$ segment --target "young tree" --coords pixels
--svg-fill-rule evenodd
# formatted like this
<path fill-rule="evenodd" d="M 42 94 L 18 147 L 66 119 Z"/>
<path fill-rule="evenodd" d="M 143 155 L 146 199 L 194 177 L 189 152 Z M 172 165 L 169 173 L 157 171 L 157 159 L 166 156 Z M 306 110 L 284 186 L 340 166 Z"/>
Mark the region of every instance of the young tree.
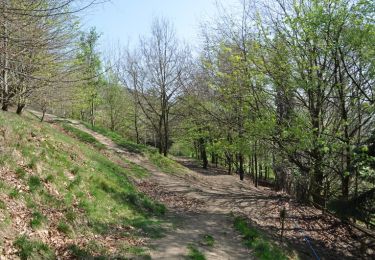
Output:
<path fill-rule="evenodd" d="M 96 49 L 100 35 L 97 33 L 95 28 L 91 28 L 88 33 L 82 33 L 79 46 L 80 48 L 79 52 L 77 56 L 77 64 L 80 69 L 81 73 L 81 78 L 84 79 L 77 89 L 77 94 L 76 98 L 80 100 L 78 107 L 81 119 L 90 121 L 91 125 L 94 126 L 95 124 L 95 116 L 96 108 L 100 101 L 99 90 L 103 82 L 101 75 L 101 63 L 99 54 Z"/>

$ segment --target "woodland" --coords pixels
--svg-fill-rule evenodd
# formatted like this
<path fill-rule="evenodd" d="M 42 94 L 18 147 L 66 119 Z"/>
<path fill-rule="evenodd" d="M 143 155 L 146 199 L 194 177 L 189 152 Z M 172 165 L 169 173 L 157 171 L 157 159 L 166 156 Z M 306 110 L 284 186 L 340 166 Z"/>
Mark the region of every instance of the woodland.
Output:
<path fill-rule="evenodd" d="M 154 18 L 148 35 L 142 35 L 135 46 L 118 46 L 104 54 L 99 51 L 98 43 L 102 34 L 94 28 L 83 32 L 78 14 L 103 2 L 95 0 L 0 0 L 0 92 L 2 114 L 13 109 L 21 116 L 29 109 L 42 112 L 41 121 L 49 114 L 82 121 L 90 129 L 107 129 L 136 144 L 154 147 L 161 157 L 191 157 L 203 168 L 221 168 L 225 174 L 234 175 L 241 181 L 251 180 L 255 187 L 265 186 L 287 194 L 303 205 L 307 204 L 331 213 L 371 233 L 375 227 L 375 4 L 373 0 L 301 0 L 241 1 L 238 10 L 228 10 L 218 5 L 218 18 L 202 22 L 199 48 L 193 48 L 178 38 L 172 21 L 162 17 Z"/>

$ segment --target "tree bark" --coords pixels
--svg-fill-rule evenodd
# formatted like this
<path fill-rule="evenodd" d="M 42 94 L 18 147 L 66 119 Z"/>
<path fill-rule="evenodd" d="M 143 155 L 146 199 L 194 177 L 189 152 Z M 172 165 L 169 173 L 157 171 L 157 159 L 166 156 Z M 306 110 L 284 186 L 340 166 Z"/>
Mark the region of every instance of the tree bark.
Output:
<path fill-rule="evenodd" d="M 2 62 L 4 67 L 2 71 L 2 79 L 3 83 L 2 90 L 2 110 L 4 111 L 8 111 L 9 101 L 10 96 L 9 95 L 8 74 L 9 61 L 8 44 L 9 39 L 8 38 L 8 28 L 7 17 L 6 17 L 8 1 L 3 1 L 3 15 L 4 19 L 3 26 L 3 34 L 4 32 L 3 41 L 3 60 Z"/>
<path fill-rule="evenodd" d="M 205 169 L 209 168 L 208 167 L 208 160 L 206 151 L 205 142 L 204 138 L 200 138 L 199 140 L 200 152 L 202 160 L 203 166 L 201 166 Z"/>
<path fill-rule="evenodd" d="M 18 115 L 21 115 L 23 110 L 25 106 L 25 104 L 18 104 L 16 112 Z"/>
<path fill-rule="evenodd" d="M 240 153 L 239 156 L 239 170 L 240 180 L 243 181 L 244 179 L 244 168 L 243 163 L 244 165 L 244 158 L 242 153 Z"/>

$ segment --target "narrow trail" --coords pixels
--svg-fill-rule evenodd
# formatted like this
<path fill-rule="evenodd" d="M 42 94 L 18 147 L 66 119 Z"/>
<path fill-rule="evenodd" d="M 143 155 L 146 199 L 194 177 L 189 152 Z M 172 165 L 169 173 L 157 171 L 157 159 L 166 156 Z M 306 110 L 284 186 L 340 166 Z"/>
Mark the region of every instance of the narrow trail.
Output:
<path fill-rule="evenodd" d="M 152 259 L 186 259 L 189 245 L 193 245 L 203 253 L 208 260 L 227 260 L 234 259 L 245 260 L 253 259 L 250 252 L 243 244 L 240 234 L 233 229 L 233 221 L 227 211 L 206 210 L 201 212 L 189 212 L 179 209 L 169 209 L 166 218 L 171 220 L 174 224 L 173 227 L 168 227 L 164 236 L 156 240 L 152 240 L 150 246 L 150 254 Z M 145 158 L 144 156 L 129 152 L 120 147 L 110 139 L 82 125 L 79 121 L 67 119 L 61 119 L 52 115 L 46 114 L 45 120 L 52 123 L 58 121 L 63 121 L 70 124 L 78 129 L 90 134 L 107 147 L 107 149 L 116 153 L 121 156 L 126 160 L 141 166 L 149 172 L 151 176 L 146 180 L 153 185 L 157 185 L 171 192 L 182 193 L 188 193 L 193 190 L 193 186 L 200 181 L 199 174 L 194 173 L 184 176 L 174 176 L 162 172 Z M 213 246 L 207 246 L 203 245 L 205 235 L 209 235 L 213 237 L 215 241 Z M 195 193 L 194 192 L 186 197 L 202 197 Z M 35 115 L 40 116 L 40 112 L 30 111 Z"/>
<path fill-rule="evenodd" d="M 167 231 L 164 237 L 152 242 L 150 246 L 152 259 L 186 259 L 189 245 L 194 245 L 205 255 L 208 260 L 227 259 L 252 259 L 249 251 L 243 244 L 240 234 L 233 229 L 233 223 L 228 214 L 231 211 L 223 210 L 218 210 L 217 205 L 203 212 L 185 212 L 169 210 L 168 216 L 172 221 L 177 222 L 176 226 Z M 209 205 L 210 203 L 194 189 L 195 183 L 199 182 L 198 177 L 193 175 L 186 178 L 175 176 L 161 172 L 144 157 L 138 154 L 130 153 L 118 146 L 110 139 L 87 128 L 80 124 L 73 125 L 81 130 L 93 135 L 98 141 L 107 146 L 108 149 L 124 156 L 126 160 L 141 166 L 148 170 L 151 174 L 148 181 L 160 186 L 169 191 L 173 192 L 184 193 L 188 197 L 196 199 L 201 199 Z M 214 246 L 210 247 L 202 245 L 204 235 L 211 235 L 215 240 Z"/>
<path fill-rule="evenodd" d="M 200 169 L 194 162 L 186 158 L 179 158 L 178 162 L 191 170 L 177 175 L 163 173 L 143 156 L 131 153 L 118 146 L 110 139 L 85 127 L 77 121 L 69 120 L 70 123 L 79 129 L 90 134 L 112 151 L 122 156 L 126 159 L 147 169 L 151 174 L 147 181 L 151 186 L 194 200 L 200 201 L 202 205 L 192 211 L 184 209 L 171 209 L 168 216 L 177 220 L 179 224 L 174 228 L 169 230 L 164 237 L 152 243 L 151 259 L 184 259 L 187 254 L 187 246 L 192 243 L 198 246 L 208 259 L 252 259 L 251 252 L 243 246 L 240 235 L 234 230 L 232 221 L 229 217 L 231 212 L 245 216 L 251 221 L 252 225 L 262 230 L 277 242 L 280 231 L 279 213 L 282 206 L 287 208 L 287 216 L 284 234 L 285 238 L 284 245 L 295 251 L 300 259 L 314 259 L 311 249 L 306 243 L 307 238 L 321 259 L 374 259 L 375 253 L 375 246 L 373 241 L 347 226 L 342 224 L 338 219 L 324 214 L 319 210 L 308 206 L 299 204 L 284 194 L 272 191 L 268 188 L 255 188 L 249 180 L 241 181 L 236 176 L 226 175 L 214 168 L 207 170 Z M 200 246 L 204 234 L 214 236 L 215 243 L 212 248 Z M 49 116 L 47 120 L 56 119 Z"/>

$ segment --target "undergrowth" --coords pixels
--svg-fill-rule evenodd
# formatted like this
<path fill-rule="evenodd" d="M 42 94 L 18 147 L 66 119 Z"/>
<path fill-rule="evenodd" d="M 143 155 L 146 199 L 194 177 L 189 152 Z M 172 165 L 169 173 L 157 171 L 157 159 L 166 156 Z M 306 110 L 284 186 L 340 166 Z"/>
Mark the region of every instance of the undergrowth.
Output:
<path fill-rule="evenodd" d="M 260 231 L 255 228 L 251 227 L 244 218 L 240 217 L 236 217 L 234 220 L 234 225 L 235 229 L 239 231 L 243 236 L 244 242 L 247 247 L 253 250 L 255 256 L 262 260 L 287 260 L 288 258 L 281 249 L 268 240 Z"/>

